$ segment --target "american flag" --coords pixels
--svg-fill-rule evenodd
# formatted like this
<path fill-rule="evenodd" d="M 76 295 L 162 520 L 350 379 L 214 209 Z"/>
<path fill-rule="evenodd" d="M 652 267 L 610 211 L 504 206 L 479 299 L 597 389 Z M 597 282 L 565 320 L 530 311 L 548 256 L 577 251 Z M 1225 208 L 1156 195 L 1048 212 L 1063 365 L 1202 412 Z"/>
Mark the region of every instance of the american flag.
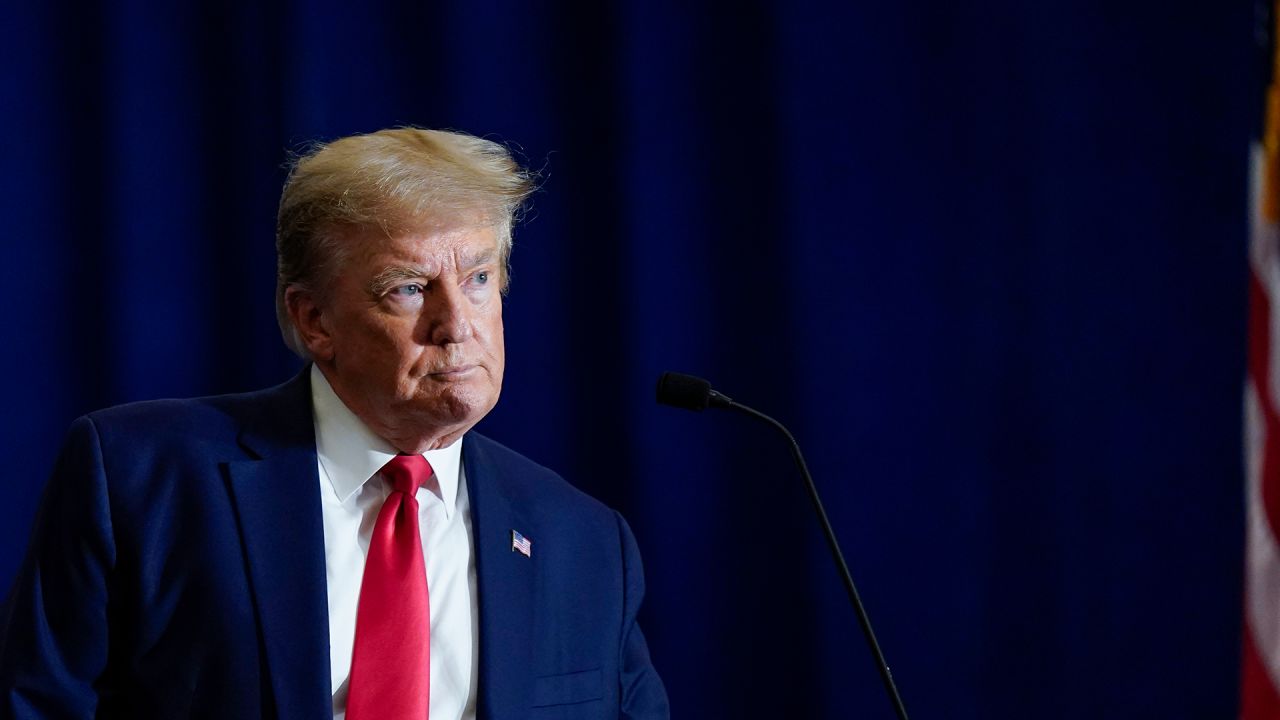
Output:
<path fill-rule="evenodd" d="M 1270 32 L 1272 39 L 1267 54 L 1272 73 L 1267 90 L 1262 136 L 1253 148 L 1252 173 L 1250 264 L 1250 310 L 1248 372 L 1245 393 L 1247 500 L 1245 585 L 1240 720 L 1280 719 L 1280 540 L 1280 414 L 1280 85 L 1280 56 L 1276 52 L 1276 32 Z M 1275 5 L 1270 5 L 1271 17 L 1264 25 L 1269 31 L 1280 18 Z"/>
<path fill-rule="evenodd" d="M 531 557 L 531 541 L 513 528 L 511 532 L 512 540 L 512 551 L 520 553 L 527 557 Z"/>

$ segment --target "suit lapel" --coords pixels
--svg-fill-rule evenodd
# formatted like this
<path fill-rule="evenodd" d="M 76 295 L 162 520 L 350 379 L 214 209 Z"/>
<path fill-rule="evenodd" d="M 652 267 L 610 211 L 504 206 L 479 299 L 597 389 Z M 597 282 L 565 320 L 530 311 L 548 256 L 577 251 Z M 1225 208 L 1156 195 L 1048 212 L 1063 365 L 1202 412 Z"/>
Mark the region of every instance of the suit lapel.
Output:
<path fill-rule="evenodd" d="M 318 491 L 317 464 L 310 404 L 310 385 L 305 371 L 282 388 L 264 404 L 264 411 L 241 434 L 241 444 L 259 459 L 227 463 L 229 487 L 236 511 L 264 648 L 269 685 L 276 704 L 278 718 L 331 718 L 331 702 L 326 577 L 322 515 Z"/>
<path fill-rule="evenodd" d="M 514 508 L 509 492 L 509 480 L 487 450 L 484 439 L 473 434 L 464 439 L 463 458 L 471 507 L 479 596 L 479 672 L 478 715 L 483 720 L 521 719 L 527 716 L 532 696 L 532 634 L 537 546 L 531 558 L 512 551 L 512 529 L 527 534 L 533 532 Z"/>

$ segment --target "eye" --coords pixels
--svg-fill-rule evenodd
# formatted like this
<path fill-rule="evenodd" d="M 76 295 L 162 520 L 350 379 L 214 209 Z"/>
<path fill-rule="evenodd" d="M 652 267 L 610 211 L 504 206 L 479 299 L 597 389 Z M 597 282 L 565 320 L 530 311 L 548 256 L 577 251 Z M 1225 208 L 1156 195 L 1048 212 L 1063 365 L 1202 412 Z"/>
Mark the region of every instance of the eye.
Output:
<path fill-rule="evenodd" d="M 390 292 L 390 294 L 402 297 L 414 297 L 420 295 L 424 289 L 420 284 L 413 283 L 394 287 Z"/>
<path fill-rule="evenodd" d="M 489 271 L 480 271 L 475 275 L 475 279 L 477 283 L 482 284 L 486 284 L 489 279 Z"/>

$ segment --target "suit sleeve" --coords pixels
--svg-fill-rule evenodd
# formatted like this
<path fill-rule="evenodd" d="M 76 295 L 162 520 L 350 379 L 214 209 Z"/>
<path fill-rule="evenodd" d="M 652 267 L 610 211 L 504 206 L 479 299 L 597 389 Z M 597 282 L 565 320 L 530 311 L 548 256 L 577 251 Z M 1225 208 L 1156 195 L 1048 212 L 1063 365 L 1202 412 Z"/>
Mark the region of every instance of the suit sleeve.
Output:
<path fill-rule="evenodd" d="M 644 595 L 643 569 L 638 549 L 631 530 L 620 514 L 615 513 L 621 539 L 625 598 L 620 651 L 621 717 L 630 720 L 667 720 L 670 716 L 668 699 L 662 682 L 652 664 L 646 642 L 637 621 L 637 614 Z"/>
<path fill-rule="evenodd" d="M 108 645 L 107 603 L 109 576 L 116 560 L 102 452 L 96 427 L 87 416 L 73 423 L 41 502 L 28 551 L 0 615 L 0 719 L 93 718 L 98 700 L 96 685 L 106 668 Z"/>

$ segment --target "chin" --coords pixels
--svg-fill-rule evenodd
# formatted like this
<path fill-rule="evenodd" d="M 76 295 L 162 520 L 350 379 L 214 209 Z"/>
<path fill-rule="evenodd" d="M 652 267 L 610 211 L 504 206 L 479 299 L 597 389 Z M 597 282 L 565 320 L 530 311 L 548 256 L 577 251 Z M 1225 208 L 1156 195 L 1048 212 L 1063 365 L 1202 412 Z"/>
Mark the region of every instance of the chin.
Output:
<path fill-rule="evenodd" d="M 485 416 L 496 404 L 496 393 L 478 388 L 463 386 L 435 392 L 427 402 L 421 405 L 425 413 L 441 424 L 473 425 Z"/>

